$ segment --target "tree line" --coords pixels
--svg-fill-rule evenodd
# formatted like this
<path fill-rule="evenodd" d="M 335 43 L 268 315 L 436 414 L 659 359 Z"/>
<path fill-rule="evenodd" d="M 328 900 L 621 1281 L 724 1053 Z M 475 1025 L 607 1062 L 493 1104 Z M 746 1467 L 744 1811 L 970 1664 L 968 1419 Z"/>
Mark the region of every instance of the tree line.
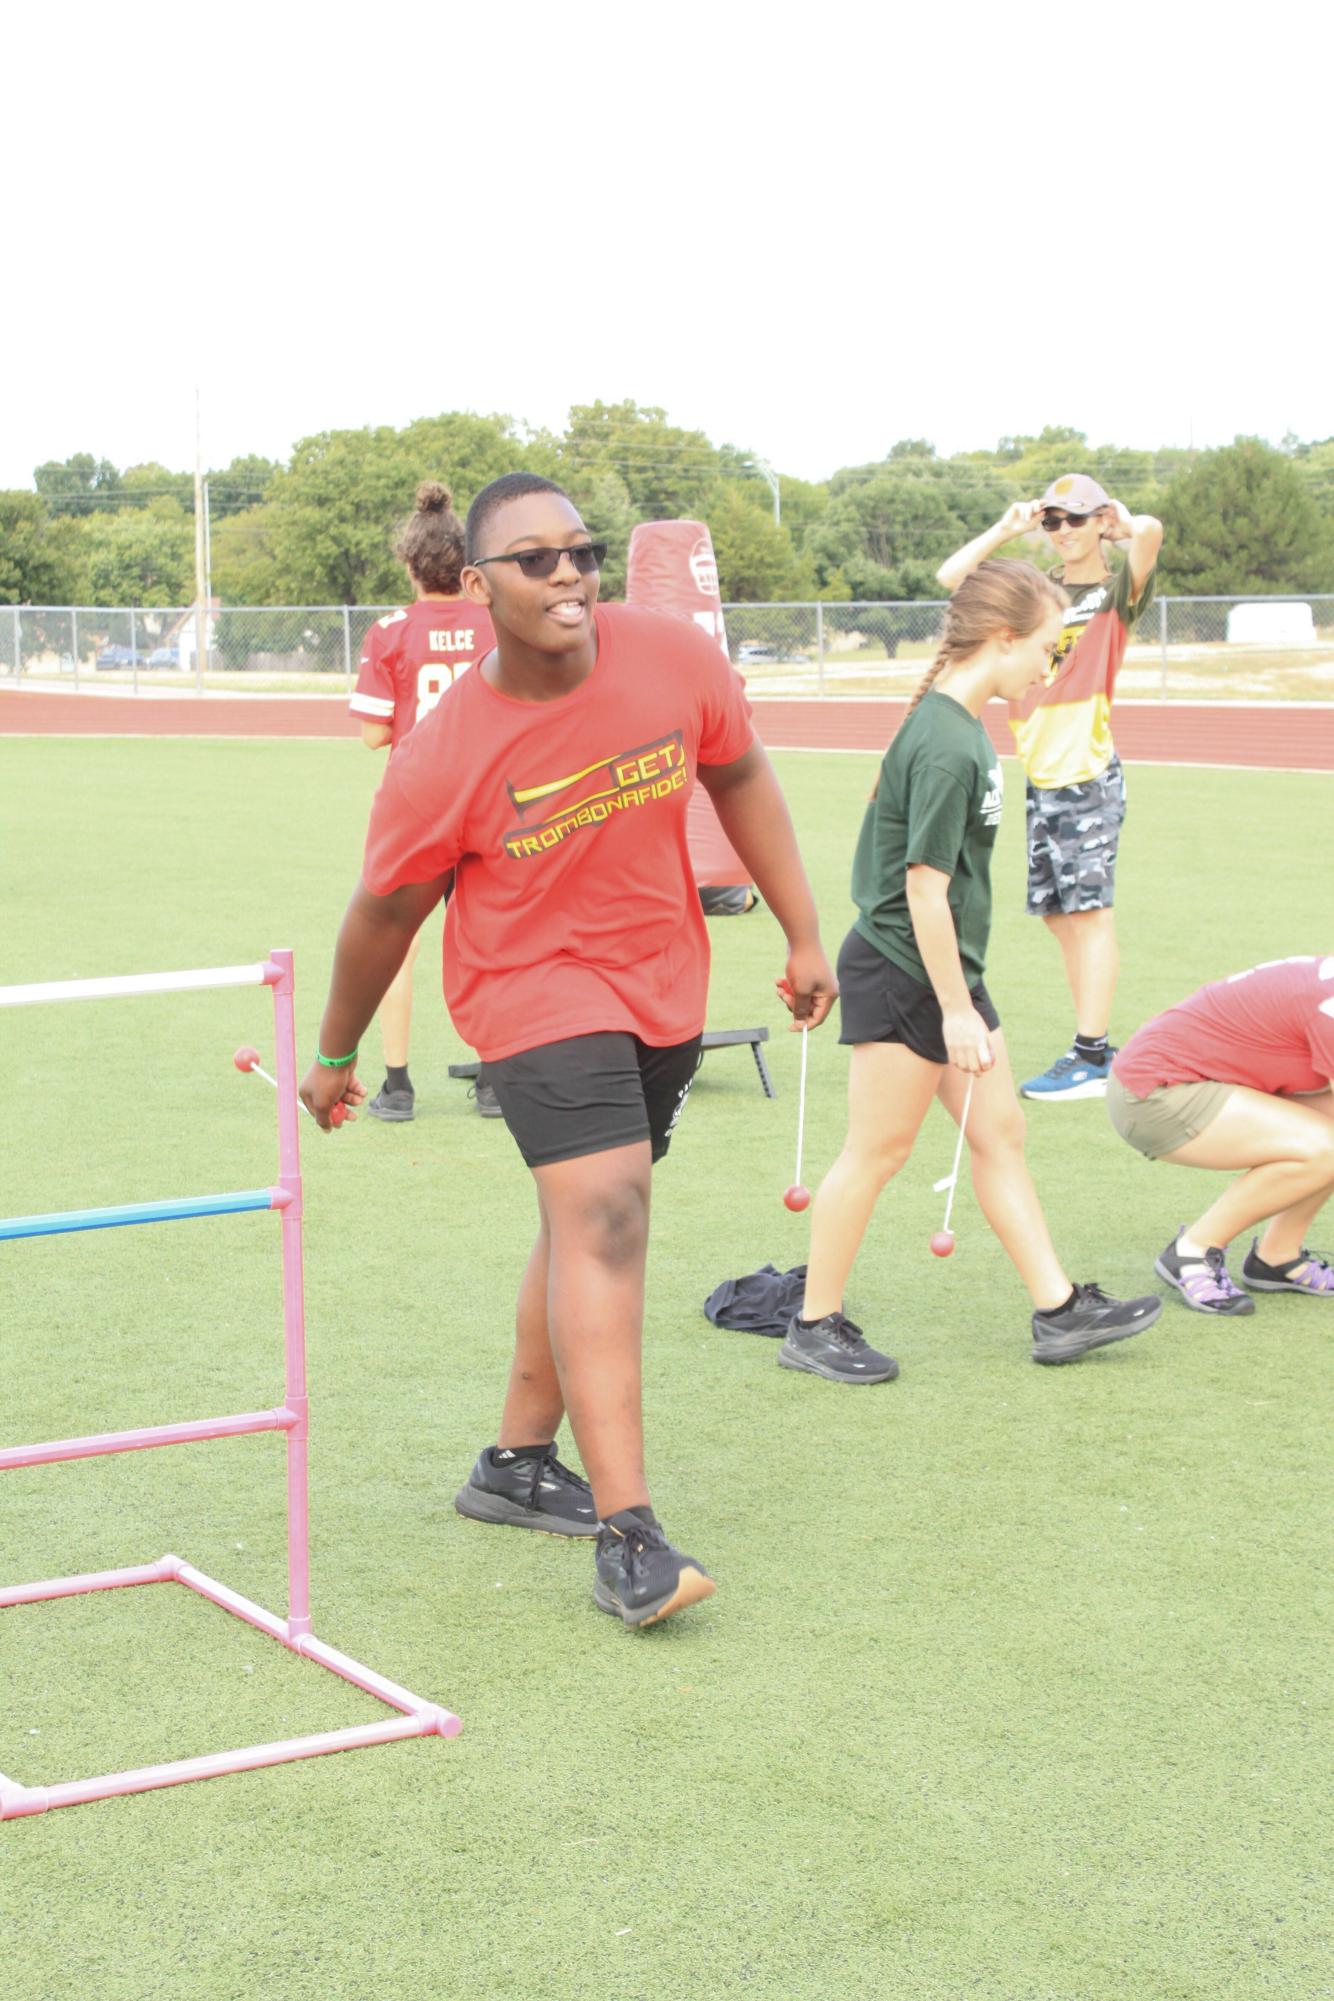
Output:
<path fill-rule="evenodd" d="M 908 600 L 940 596 L 934 570 L 945 556 L 998 518 L 1012 499 L 1036 496 L 1062 471 L 1087 471 L 1134 512 L 1154 512 L 1167 526 L 1159 587 L 1177 595 L 1334 591 L 1334 439 L 1308 443 L 1289 436 L 1278 448 L 1252 437 L 1209 451 L 1094 446 L 1078 430 L 1056 427 L 943 458 L 925 439 L 899 440 L 881 460 L 842 468 L 822 483 L 777 475 L 782 517 L 774 521 L 772 474 L 752 454 L 670 423 L 664 410 L 628 402 L 575 406 L 564 433 L 522 430 L 506 416 L 451 412 L 406 426 L 326 431 L 299 441 L 285 464 L 249 455 L 208 473 L 212 591 L 224 604 L 389 604 L 402 600 L 405 577 L 389 550 L 421 478 L 444 478 L 462 512 L 479 489 L 502 472 L 524 469 L 555 479 L 570 493 L 593 534 L 610 545 L 603 594 L 622 594 L 630 531 L 640 521 L 689 517 L 710 525 L 725 601 Z M 150 462 L 120 469 L 88 452 L 36 467 L 33 490 L 0 491 L 0 603 L 167 606 L 194 599 L 194 477 Z"/>

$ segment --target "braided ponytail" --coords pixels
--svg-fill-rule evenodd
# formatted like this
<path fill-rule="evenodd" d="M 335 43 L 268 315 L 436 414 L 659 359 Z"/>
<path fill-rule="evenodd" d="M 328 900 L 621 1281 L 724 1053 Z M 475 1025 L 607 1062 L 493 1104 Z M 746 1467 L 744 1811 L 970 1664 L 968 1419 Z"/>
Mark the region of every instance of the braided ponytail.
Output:
<path fill-rule="evenodd" d="M 1001 631 L 1008 630 L 1023 638 L 1035 631 L 1054 607 L 1066 608 L 1070 600 L 1057 582 L 1027 561 L 1016 559 L 988 559 L 971 572 L 957 590 L 947 606 L 941 638 L 935 660 L 913 697 L 907 712 L 909 716 L 940 674 L 957 661 L 970 656 Z"/>
<path fill-rule="evenodd" d="M 947 643 L 942 645 L 929 669 L 919 684 L 910 701 L 904 717 L 905 722 L 914 711 L 925 694 L 929 691 L 940 674 L 951 663 L 952 653 Z"/>

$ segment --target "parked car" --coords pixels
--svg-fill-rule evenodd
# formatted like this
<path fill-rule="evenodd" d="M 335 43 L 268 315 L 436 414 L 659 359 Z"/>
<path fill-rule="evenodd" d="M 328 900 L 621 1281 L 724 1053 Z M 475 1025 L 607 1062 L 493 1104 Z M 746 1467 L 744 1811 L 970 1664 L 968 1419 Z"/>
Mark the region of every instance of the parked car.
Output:
<path fill-rule="evenodd" d="M 140 650 L 126 645 L 110 644 L 97 651 L 94 664 L 96 669 L 120 669 L 137 667 L 145 664 L 145 657 Z"/>
<path fill-rule="evenodd" d="M 151 668 L 173 669 L 180 667 L 180 648 L 176 645 L 163 645 L 153 649 L 148 656 L 147 665 Z"/>
<path fill-rule="evenodd" d="M 737 652 L 737 660 L 739 664 L 775 661 L 779 657 L 776 649 L 768 644 L 756 642 L 747 642 L 739 645 Z"/>

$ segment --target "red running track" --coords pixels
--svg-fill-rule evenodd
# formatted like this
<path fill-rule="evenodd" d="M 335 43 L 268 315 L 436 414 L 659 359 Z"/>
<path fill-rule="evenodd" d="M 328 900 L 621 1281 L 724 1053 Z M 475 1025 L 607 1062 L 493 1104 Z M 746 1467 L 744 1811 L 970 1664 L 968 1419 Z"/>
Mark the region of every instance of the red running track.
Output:
<path fill-rule="evenodd" d="M 340 701 L 325 697 L 138 698 L 46 692 L 0 688 L 0 735 L 74 735 L 356 738 L 359 726 Z M 1126 761 L 1334 772 L 1334 706 L 1127 703 L 1116 706 L 1115 731 L 1118 749 Z M 886 747 L 905 711 L 904 700 L 784 700 L 757 698 L 753 704 L 760 734 L 769 747 L 877 752 Z M 989 734 L 999 751 L 1010 752 L 1013 746 L 1001 706 L 993 703 L 983 717 Z"/>

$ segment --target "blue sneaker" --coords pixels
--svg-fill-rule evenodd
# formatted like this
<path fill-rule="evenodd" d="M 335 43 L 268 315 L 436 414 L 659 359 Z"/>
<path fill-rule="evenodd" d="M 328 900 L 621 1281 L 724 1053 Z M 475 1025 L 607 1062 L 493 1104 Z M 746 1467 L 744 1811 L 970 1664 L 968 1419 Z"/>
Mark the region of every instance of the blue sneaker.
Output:
<path fill-rule="evenodd" d="M 1048 1070 L 1025 1081 L 1020 1087 L 1021 1097 L 1036 1100 L 1075 1100 L 1105 1097 L 1111 1061 L 1117 1051 L 1109 1045 L 1103 1062 L 1096 1062 L 1080 1055 L 1072 1048 L 1054 1062 Z"/>

